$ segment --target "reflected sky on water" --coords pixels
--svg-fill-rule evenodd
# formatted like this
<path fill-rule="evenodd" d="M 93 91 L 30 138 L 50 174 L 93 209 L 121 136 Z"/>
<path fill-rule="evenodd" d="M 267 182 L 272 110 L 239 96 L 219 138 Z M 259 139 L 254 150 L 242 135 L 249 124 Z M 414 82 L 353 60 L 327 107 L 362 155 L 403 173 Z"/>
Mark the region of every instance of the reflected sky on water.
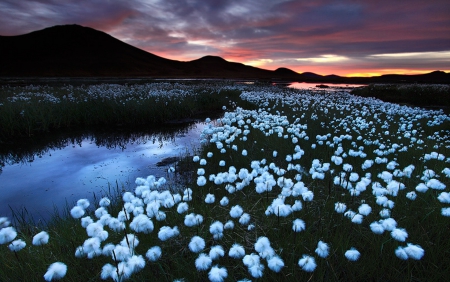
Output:
<path fill-rule="evenodd" d="M 151 175 L 158 177 L 167 177 L 167 170 L 169 166 L 157 166 L 158 162 L 169 157 L 178 157 L 199 146 L 201 132 L 205 123 L 195 123 L 188 126 L 177 126 L 163 132 L 124 134 L 117 133 L 89 134 L 53 141 L 56 145 L 50 142 L 48 146 L 36 146 L 39 148 L 24 148 L 2 152 L 1 160 L 4 164 L 0 177 L 0 216 L 11 216 L 10 205 L 13 210 L 21 210 L 24 206 L 35 219 L 49 217 L 54 212 L 54 205 L 60 208 L 64 207 L 66 199 L 70 206 L 75 201 L 81 198 L 92 199 L 94 193 L 99 196 L 102 191 L 107 191 L 108 183 L 115 187 L 116 182 L 128 189 L 133 189 L 136 178 Z"/>

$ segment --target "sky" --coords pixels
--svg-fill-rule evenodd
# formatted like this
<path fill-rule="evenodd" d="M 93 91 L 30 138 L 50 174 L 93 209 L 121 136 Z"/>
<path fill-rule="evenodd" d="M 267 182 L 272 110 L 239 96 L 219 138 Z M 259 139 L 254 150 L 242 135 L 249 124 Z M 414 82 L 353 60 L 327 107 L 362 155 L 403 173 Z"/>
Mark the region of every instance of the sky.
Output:
<path fill-rule="evenodd" d="M 285 66 L 297 72 L 313 72 L 324 75 L 333 74 L 344 76 L 370 76 L 390 73 L 405 74 L 418 74 L 439 70 L 450 72 L 450 0 L 294 0 L 137 0 L 0 0 L 0 35 L 9 36 L 23 34 L 55 25 L 76 24 L 101 30 L 127 43 L 149 52 L 169 59 L 189 61 L 208 55 L 219 56 L 227 60 L 272 70 Z"/>

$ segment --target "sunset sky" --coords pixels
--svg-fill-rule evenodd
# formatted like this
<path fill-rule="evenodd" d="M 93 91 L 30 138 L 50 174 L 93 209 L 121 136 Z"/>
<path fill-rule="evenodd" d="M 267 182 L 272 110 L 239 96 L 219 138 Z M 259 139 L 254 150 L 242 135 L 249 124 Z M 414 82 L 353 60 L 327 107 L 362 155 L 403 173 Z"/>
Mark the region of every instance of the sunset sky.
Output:
<path fill-rule="evenodd" d="M 346 76 L 368 76 L 388 73 L 417 74 L 438 70 L 450 72 L 450 0 L 341 0 L 296 0 L 292 1 L 278 0 L 132 0 L 0 0 L 0 35 L 18 35 L 56 25 L 77 24 L 98 29 L 132 45 L 165 58 L 187 61 L 210 55 L 220 56 L 227 60 L 272 70 L 283 66 L 300 73 L 308 71 L 324 75 L 331 74 Z"/>

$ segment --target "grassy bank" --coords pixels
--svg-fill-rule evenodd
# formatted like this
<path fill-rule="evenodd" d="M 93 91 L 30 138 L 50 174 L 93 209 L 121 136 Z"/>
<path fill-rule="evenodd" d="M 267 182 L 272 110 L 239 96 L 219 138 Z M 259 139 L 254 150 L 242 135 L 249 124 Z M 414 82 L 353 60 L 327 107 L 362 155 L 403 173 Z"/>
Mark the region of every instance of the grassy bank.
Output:
<path fill-rule="evenodd" d="M 426 107 L 435 106 L 446 107 L 450 107 L 450 85 L 432 84 L 372 84 L 368 86 L 352 90 L 352 94 L 364 97 L 374 97 L 387 102 L 400 103 L 404 103 L 415 106 Z"/>
<path fill-rule="evenodd" d="M 98 281 L 102 279 L 172 281 L 319 281 L 442 281 L 450 275 L 450 243 L 448 236 L 450 197 L 450 117 L 438 111 L 429 111 L 387 103 L 371 98 L 361 98 L 342 92 L 326 95 L 286 88 L 241 85 L 231 87 L 241 93 L 240 99 L 252 104 L 252 109 L 239 107 L 228 111 L 220 121 L 209 122 L 202 134 L 203 146 L 196 156 L 180 163 L 166 180 L 150 177 L 137 178 L 135 189 L 116 198 L 111 197 L 112 205 L 98 199 L 88 207 L 82 200 L 70 212 L 77 220 L 68 215 L 43 226 L 15 226 L 19 231 L 17 237 L 6 241 L 0 252 L 0 280 L 32 280 L 28 273 L 37 273 L 34 281 L 40 281 L 50 264 L 59 260 L 68 266 L 64 281 Z M 47 244 L 34 246 L 31 239 L 42 230 L 48 231 L 50 238 Z M 169 181 L 187 170 L 192 170 L 193 180 L 182 185 Z M 9 241 L 21 238 L 27 246 L 15 253 L 7 249 Z"/>
<path fill-rule="evenodd" d="M 222 111 L 222 106 L 227 104 L 228 100 L 237 98 L 239 92 L 225 89 L 226 83 L 183 84 L 173 83 L 149 83 L 130 85 L 105 84 L 82 86 L 2 86 L 0 90 L 0 142 L 6 142 L 23 137 L 29 137 L 65 129 L 117 127 L 134 128 L 151 125 L 161 125 L 162 123 L 194 117 L 203 113 Z"/>

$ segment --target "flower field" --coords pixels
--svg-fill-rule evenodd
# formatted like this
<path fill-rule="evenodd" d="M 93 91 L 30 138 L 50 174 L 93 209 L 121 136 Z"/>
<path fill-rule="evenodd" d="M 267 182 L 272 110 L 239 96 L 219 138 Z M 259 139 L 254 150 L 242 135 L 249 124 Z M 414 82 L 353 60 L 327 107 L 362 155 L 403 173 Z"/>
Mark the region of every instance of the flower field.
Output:
<path fill-rule="evenodd" d="M 270 86 L 228 84 L 209 87 L 215 95 L 221 95 L 220 89 L 239 94 L 222 105 L 227 112 L 218 120 L 207 119 L 199 150 L 195 156 L 186 156 L 182 164 L 191 168 L 190 175 L 182 184 L 173 182 L 176 177 L 159 178 L 144 176 L 136 179 L 134 190 L 90 201 L 82 199 L 68 207 L 67 213 L 43 225 L 11 225 L 8 218 L 1 218 L 0 243 L 0 280 L 30 280 L 29 273 L 42 273 L 34 280 L 91 281 L 103 280 L 126 281 L 332 281 L 444 281 L 450 274 L 450 229 L 450 117 L 441 111 L 431 111 L 388 103 L 372 98 L 357 97 L 345 92 L 322 93 Z M 179 174 L 180 165 L 168 168 L 169 176 Z"/>

